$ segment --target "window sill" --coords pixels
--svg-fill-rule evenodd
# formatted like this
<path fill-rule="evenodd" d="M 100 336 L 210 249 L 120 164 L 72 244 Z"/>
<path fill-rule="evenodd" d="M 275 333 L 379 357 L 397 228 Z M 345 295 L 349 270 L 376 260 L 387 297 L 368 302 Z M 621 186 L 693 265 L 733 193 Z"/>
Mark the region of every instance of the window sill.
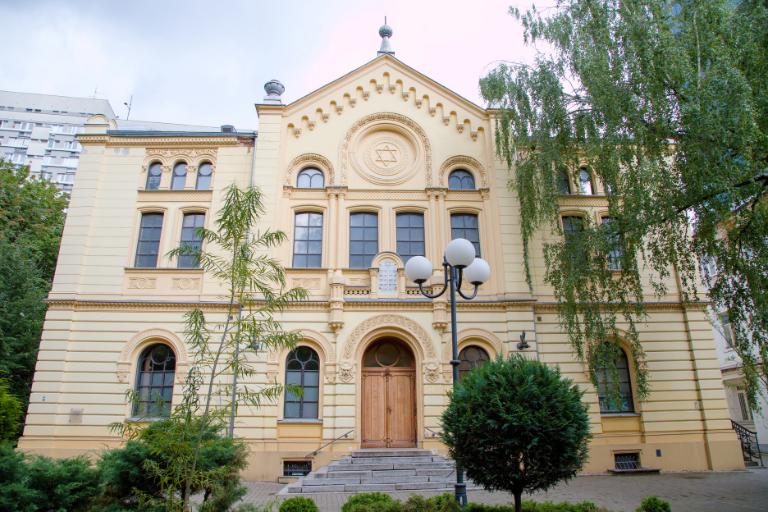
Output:
<path fill-rule="evenodd" d="M 278 419 L 277 422 L 279 424 L 323 424 L 323 419 L 299 418 L 289 418 L 287 419 Z"/>
<path fill-rule="evenodd" d="M 125 273 L 186 273 L 203 274 L 204 270 L 201 268 L 189 268 L 167 267 L 124 267 Z"/>
<path fill-rule="evenodd" d="M 169 417 L 130 417 L 125 420 L 128 423 L 134 423 L 138 424 L 143 423 L 153 423 L 169 419 Z"/>
<path fill-rule="evenodd" d="M 636 412 L 602 412 L 600 413 L 601 417 L 637 417 L 641 416 L 641 414 Z"/>

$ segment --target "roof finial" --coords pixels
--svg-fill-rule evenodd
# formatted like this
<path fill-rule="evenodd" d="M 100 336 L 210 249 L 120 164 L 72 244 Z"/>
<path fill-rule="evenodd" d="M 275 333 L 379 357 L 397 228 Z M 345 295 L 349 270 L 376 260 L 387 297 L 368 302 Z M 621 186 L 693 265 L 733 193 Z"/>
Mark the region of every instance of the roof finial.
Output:
<path fill-rule="evenodd" d="M 389 38 L 392 36 L 393 32 L 391 27 L 387 25 L 387 19 L 385 15 L 384 25 L 381 26 L 379 30 L 379 34 L 382 39 L 382 41 L 380 49 L 377 53 L 377 55 L 382 55 L 386 54 L 393 55 L 396 54 L 390 45 Z"/>

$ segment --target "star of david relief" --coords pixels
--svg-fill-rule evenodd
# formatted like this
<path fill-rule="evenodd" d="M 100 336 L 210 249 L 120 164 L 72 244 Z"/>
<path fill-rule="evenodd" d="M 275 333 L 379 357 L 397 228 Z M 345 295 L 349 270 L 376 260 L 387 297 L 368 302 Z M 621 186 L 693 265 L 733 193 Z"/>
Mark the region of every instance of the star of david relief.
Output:
<path fill-rule="evenodd" d="M 386 168 L 399 162 L 398 155 L 399 151 L 397 147 L 387 142 L 383 142 L 376 145 L 374 149 L 376 156 L 374 160 Z"/>

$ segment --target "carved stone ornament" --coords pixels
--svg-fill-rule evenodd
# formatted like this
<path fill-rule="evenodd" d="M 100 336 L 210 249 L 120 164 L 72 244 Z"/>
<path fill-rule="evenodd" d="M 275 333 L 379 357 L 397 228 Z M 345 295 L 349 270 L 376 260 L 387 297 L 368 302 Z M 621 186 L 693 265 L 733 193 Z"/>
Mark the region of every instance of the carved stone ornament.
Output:
<path fill-rule="evenodd" d="M 203 161 L 210 161 L 215 167 L 217 150 L 204 148 L 199 149 L 189 148 L 176 148 L 172 149 L 156 148 L 146 148 L 145 153 L 144 166 L 147 167 L 151 162 L 160 161 L 163 165 L 164 172 L 167 166 L 169 172 L 172 165 L 179 160 L 184 160 L 187 164 L 196 166 Z"/>
<path fill-rule="evenodd" d="M 142 277 L 129 277 L 128 289 L 156 289 L 156 278 Z"/>
<path fill-rule="evenodd" d="M 354 378 L 354 365 L 347 362 L 342 362 L 339 367 L 339 377 L 340 381 L 344 383 L 348 383 L 353 382 Z"/>
<path fill-rule="evenodd" d="M 179 290 L 190 290 L 195 289 L 199 286 L 200 282 L 200 278 L 173 278 L 172 283 L 172 288 Z"/>
<path fill-rule="evenodd" d="M 376 184 L 389 185 L 402 183 L 414 175 L 423 165 L 427 187 L 432 185 L 432 148 L 425 132 L 419 125 L 409 118 L 400 114 L 384 112 L 366 116 L 357 121 L 347 133 L 341 148 L 341 185 L 347 185 L 347 169 L 351 168 L 366 180 Z"/>
<path fill-rule="evenodd" d="M 423 372 L 426 380 L 430 383 L 436 383 L 440 378 L 441 373 L 439 364 L 435 362 L 429 362 L 424 365 Z"/>
<path fill-rule="evenodd" d="M 386 314 L 371 317 L 360 323 L 351 333 L 346 342 L 343 353 L 343 357 L 348 360 L 352 359 L 357 346 L 366 334 L 376 329 L 384 327 L 393 327 L 406 332 L 415 337 L 418 342 L 424 350 L 427 357 L 433 359 L 437 357 L 437 352 L 430 336 L 425 329 L 415 321 L 403 316 Z"/>

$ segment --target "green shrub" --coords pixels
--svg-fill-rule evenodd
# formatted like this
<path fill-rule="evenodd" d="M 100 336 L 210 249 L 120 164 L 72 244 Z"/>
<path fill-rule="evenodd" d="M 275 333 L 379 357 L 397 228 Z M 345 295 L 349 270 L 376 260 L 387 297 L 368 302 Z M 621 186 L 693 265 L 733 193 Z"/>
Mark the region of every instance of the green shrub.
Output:
<path fill-rule="evenodd" d="M 37 511 L 66 511 L 71 512 L 90 511 L 95 497 L 98 492 L 98 473 L 86 458 L 80 457 L 65 459 L 55 459 L 39 456 L 28 457 L 7 445 L 0 446 L 0 486 L 0 511 L 32 512 Z"/>
<path fill-rule="evenodd" d="M 514 495 L 517 512 L 522 510 L 522 493 L 546 489 L 575 476 L 588 457 L 589 419 L 586 407 L 581 399 L 583 392 L 570 380 L 563 377 L 557 369 L 540 362 L 513 355 L 506 359 L 499 358 L 473 370 L 462 379 L 451 395 L 450 402 L 442 417 L 444 441 L 449 448 L 451 457 L 465 470 L 468 477 L 489 491 L 504 490 Z"/>
<path fill-rule="evenodd" d="M 522 503 L 522 512 L 607 512 L 606 509 L 602 508 L 591 502 L 570 503 L 566 502 L 559 503 L 545 502 L 536 502 L 527 500 Z M 514 512 L 514 505 L 488 505 L 476 503 L 469 503 L 467 507 L 461 512 Z"/>
<path fill-rule="evenodd" d="M 457 503 L 454 495 L 449 493 L 439 495 L 428 498 L 418 495 L 412 495 L 401 507 L 401 512 L 458 512 L 461 510 Z"/>
<path fill-rule="evenodd" d="M 279 512 L 318 512 L 319 510 L 314 501 L 306 497 L 296 496 L 297 497 L 292 497 L 282 502 L 279 508 Z"/>
<path fill-rule="evenodd" d="M 189 432 L 195 432 L 199 419 L 193 419 L 190 425 L 174 419 L 170 419 L 152 423 L 138 433 L 136 438 L 127 442 L 124 447 L 104 453 L 98 465 L 101 475 L 99 503 L 104 511 L 110 511 L 112 506 L 125 510 L 164 510 L 169 508 L 168 503 L 181 498 L 184 492 L 182 476 L 187 470 L 194 451 L 193 436 Z M 222 436 L 219 428 L 211 426 L 204 432 L 199 450 L 192 493 L 202 493 L 203 501 L 199 508 L 201 512 L 230 510 L 245 493 L 246 489 L 241 484 L 239 473 L 246 465 L 247 448 L 242 441 Z"/>
<path fill-rule="evenodd" d="M 6 381 L 0 379 L 0 441 L 15 440 L 19 434 L 22 409 L 22 402 L 14 395 L 11 392 Z"/>
<path fill-rule="evenodd" d="M 648 496 L 642 500 L 640 506 L 635 512 L 671 512 L 671 508 L 670 504 L 666 501 L 655 496 Z"/>
<path fill-rule="evenodd" d="M 376 492 L 361 493 L 351 496 L 342 507 L 341 512 L 399 512 L 400 504 L 387 494 Z"/>

